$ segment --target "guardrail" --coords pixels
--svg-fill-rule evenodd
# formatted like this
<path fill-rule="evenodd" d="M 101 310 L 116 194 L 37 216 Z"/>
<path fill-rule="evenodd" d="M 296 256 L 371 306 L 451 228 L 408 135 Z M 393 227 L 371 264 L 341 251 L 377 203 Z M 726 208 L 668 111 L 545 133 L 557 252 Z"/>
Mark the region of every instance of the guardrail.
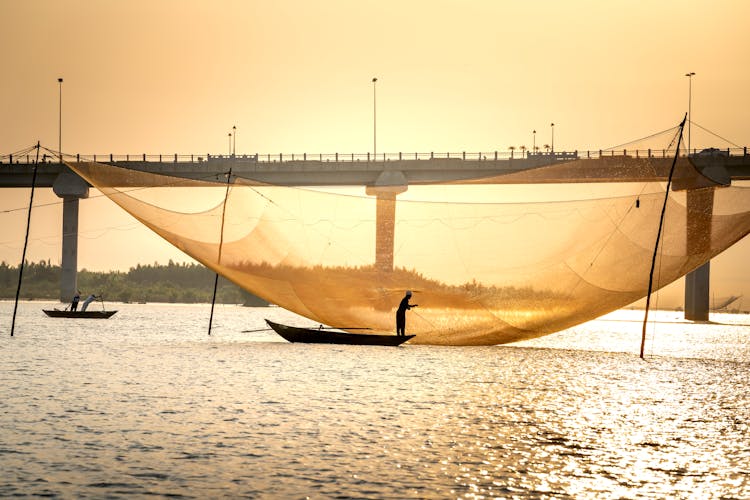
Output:
<path fill-rule="evenodd" d="M 444 153 L 439 152 L 419 153 L 380 153 L 376 155 L 369 153 L 291 153 L 240 155 L 224 155 L 136 154 L 121 154 L 65 155 L 66 159 L 81 161 L 95 161 L 108 163 L 123 162 L 182 163 L 218 162 L 223 161 L 258 163 L 274 163 L 304 161 L 309 162 L 378 162 L 432 160 L 437 159 L 471 161 L 505 161 L 515 159 L 531 159 L 561 161 L 568 161 L 576 159 L 593 159 L 620 156 L 638 158 L 662 158 L 671 157 L 675 152 L 666 149 L 656 150 L 613 150 L 596 150 L 555 152 L 507 151 Z M 691 156 L 713 155 L 718 156 L 748 156 L 747 147 L 737 148 L 692 150 Z M 17 156 L 11 155 L 0 155 L 0 163 L 17 164 L 34 164 L 36 157 L 30 154 Z M 47 156 L 40 163 L 58 163 L 57 159 Z"/>

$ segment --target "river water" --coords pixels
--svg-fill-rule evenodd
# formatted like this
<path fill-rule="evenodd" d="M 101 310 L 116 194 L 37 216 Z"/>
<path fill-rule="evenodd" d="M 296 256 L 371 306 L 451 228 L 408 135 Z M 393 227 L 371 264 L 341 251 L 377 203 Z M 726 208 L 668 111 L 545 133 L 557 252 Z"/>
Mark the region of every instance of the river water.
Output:
<path fill-rule="evenodd" d="M 271 332 L 241 332 L 264 327 L 263 317 L 300 325 L 311 324 L 281 309 L 216 306 L 213 335 L 207 336 L 209 305 L 110 304 L 120 311 L 109 320 L 68 320 L 46 318 L 40 309 L 60 304 L 21 302 L 14 337 L 9 336 L 13 303 L 0 301 L 2 331 L 0 373 L 0 497 L 29 496 L 116 498 L 149 496 L 283 498 L 750 498 L 750 315 L 714 315 L 710 324 L 686 324 L 676 312 L 652 312 L 645 360 L 639 359 L 642 311 L 620 311 L 567 331 L 525 343 L 493 347 L 404 346 L 399 348 L 288 344 Z"/>

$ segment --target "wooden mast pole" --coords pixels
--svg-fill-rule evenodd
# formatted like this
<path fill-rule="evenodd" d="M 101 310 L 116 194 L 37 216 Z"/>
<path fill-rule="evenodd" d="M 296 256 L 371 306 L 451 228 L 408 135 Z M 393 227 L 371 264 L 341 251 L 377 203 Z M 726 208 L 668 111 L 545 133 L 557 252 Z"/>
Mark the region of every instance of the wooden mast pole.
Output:
<path fill-rule="evenodd" d="M 15 299 L 10 336 L 14 337 L 14 331 L 16 318 L 18 303 L 22 282 L 22 278 L 30 228 L 31 215 L 33 203 L 35 186 L 40 148 L 40 143 L 38 140 L 36 147 L 37 151 L 33 171 L 31 190 L 27 219 L 27 223 L 23 250 L 21 262 L 19 268 L 19 273 L 18 284 Z"/>
<path fill-rule="evenodd" d="M 678 156 L 687 115 L 686 114 L 679 126 L 680 129 L 674 158 L 669 173 L 667 186 L 665 192 L 665 196 L 661 212 L 660 217 L 656 241 L 653 253 L 649 277 L 648 292 L 646 299 L 646 305 L 642 331 L 642 339 L 640 349 L 640 358 L 643 359 L 644 355 L 646 336 L 647 321 L 653 284 L 653 277 L 660 239 L 662 231 L 666 208 L 675 167 Z"/>
<path fill-rule="evenodd" d="M 221 227 L 220 234 L 220 241 L 219 245 L 217 265 L 221 263 L 221 258 L 223 242 L 224 227 L 226 207 L 230 186 L 232 171 L 230 167 L 227 177 L 227 183 L 224 202 L 222 209 Z M 215 279 L 213 292 L 209 322 L 208 335 L 211 336 L 212 322 L 213 316 L 218 283 L 219 274 L 218 271 L 215 275 Z"/>

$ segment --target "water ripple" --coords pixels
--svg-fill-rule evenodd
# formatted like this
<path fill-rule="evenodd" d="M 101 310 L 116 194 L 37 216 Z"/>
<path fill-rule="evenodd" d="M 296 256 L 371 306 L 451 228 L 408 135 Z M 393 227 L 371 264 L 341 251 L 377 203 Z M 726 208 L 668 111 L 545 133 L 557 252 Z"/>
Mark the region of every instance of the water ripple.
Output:
<path fill-rule="evenodd" d="M 23 303 L 21 335 L 3 343 L 8 355 L 0 357 L 0 382 L 4 390 L 1 406 L 0 496 L 101 497 L 159 496 L 163 497 L 470 498 L 504 497 L 525 498 L 750 498 L 750 411 L 746 398 L 750 360 L 750 335 L 746 326 L 708 325 L 659 325 L 663 336 L 655 343 L 660 354 L 642 362 L 633 353 L 640 326 L 621 321 L 601 321 L 519 346 L 458 348 L 412 346 L 396 349 L 291 345 L 269 335 L 250 338 L 240 330 L 263 327 L 263 316 L 286 314 L 277 309 L 219 308 L 223 334 L 205 337 L 205 306 L 123 306 L 117 316 L 95 326 L 53 321 L 38 314 L 39 304 Z M 166 318 L 181 318 L 177 326 L 162 320 Z"/>

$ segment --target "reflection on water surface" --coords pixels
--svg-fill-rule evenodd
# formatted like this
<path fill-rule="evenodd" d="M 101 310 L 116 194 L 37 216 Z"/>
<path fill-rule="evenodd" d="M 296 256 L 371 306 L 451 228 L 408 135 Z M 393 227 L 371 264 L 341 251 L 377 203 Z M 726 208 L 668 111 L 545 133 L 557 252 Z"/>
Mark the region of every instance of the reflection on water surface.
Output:
<path fill-rule="evenodd" d="M 277 308 L 218 307 L 212 337 L 206 336 L 208 306 L 124 305 L 110 321 L 60 321 L 43 317 L 40 303 L 22 303 L 15 337 L 3 339 L 0 465 L 0 495 L 124 497 L 150 494 L 187 496 L 430 498 L 459 497 L 749 497 L 750 409 L 746 399 L 750 358 L 750 329 L 747 315 L 713 317 L 719 324 L 683 324 L 676 313 L 658 313 L 649 329 L 648 360 L 637 359 L 641 315 L 626 310 L 562 333 L 516 345 L 497 347 L 406 346 L 399 348 L 287 344 L 271 333 L 240 333 L 246 329 L 263 328 L 263 317 L 300 324 L 305 322 Z M 3 302 L 0 309 L 8 325 L 13 304 Z"/>

